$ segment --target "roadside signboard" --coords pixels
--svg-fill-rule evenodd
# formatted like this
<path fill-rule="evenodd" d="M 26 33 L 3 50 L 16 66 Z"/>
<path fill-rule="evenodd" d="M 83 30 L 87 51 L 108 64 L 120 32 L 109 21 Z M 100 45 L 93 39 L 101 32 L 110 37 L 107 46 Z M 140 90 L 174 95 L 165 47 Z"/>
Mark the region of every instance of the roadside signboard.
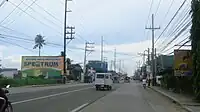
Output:
<path fill-rule="evenodd" d="M 174 50 L 174 75 L 177 76 L 192 76 L 192 61 L 191 50 Z"/>
<path fill-rule="evenodd" d="M 33 76 L 38 77 L 36 76 L 41 76 L 41 75 L 45 77 L 47 76 L 50 77 L 58 77 L 62 75 L 63 73 L 64 61 L 63 57 L 59 56 L 22 56 L 21 63 L 21 67 L 22 75 L 25 76 Z"/>

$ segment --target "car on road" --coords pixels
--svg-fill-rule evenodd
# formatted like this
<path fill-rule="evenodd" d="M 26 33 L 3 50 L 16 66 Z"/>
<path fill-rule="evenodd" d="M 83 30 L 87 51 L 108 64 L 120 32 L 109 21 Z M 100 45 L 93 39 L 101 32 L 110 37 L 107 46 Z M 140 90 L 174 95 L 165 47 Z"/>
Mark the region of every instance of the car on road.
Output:
<path fill-rule="evenodd" d="M 112 74 L 110 73 L 96 73 L 95 76 L 95 83 L 94 81 L 96 89 L 96 90 L 107 89 L 107 90 L 111 90 L 112 88 L 113 81 L 112 78 Z"/>

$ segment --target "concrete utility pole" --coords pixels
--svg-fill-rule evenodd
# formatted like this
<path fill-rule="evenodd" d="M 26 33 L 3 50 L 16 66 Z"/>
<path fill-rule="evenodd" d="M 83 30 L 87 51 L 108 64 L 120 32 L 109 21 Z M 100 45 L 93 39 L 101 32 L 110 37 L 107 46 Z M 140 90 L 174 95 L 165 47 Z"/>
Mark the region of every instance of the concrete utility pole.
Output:
<path fill-rule="evenodd" d="M 111 60 L 110 63 L 110 70 L 113 70 L 113 60 Z"/>
<path fill-rule="evenodd" d="M 104 57 L 103 56 L 103 40 L 104 42 L 103 37 L 102 35 L 101 40 L 101 60 L 102 64 L 101 62 L 101 68 L 103 68 Z"/>
<path fill-rule="evenodd" d="M 148 62 L 147 62 L 149 66 L 150 62 L 150 49 L 148 47 Z"/>
<path fill-rule="evenodd" d="M 154 66 L 155 70 L 155 76 L 157 72 L 157 61 L 156 54 L 157 56 L 156 49 L 155 47 L 155 68 Z"/>
<path fill-rule="evenodd" d="M 150 52 L 148 50 L 144 50 L 144 52 L 142 53 L 138 53 L 138 55 L 143 56 L 143 65 L 145 65 L 145 60 L 146 62 L 145 57 L 146 56 L 150 57 L 149 56 L 149 54 L 145 54 L 145 52 Z"/>
<path fill-rule="evenodd" d="M 103 35 L 101 38 L 101 60 L 103 63 L 103 43 L 104 39 L 103 41 Z"/>
<path fill-rule="evenodd" d="M 119 72 L 122 72 L 122 60 L 119 60 Z"/>
<path fill-rule="evenodd" d="M 69 40 L 70 40 L 70 41 L 74 39 L 73 34 L 75 34 L 75 32 L 73 32 L 73 28 L 74 29 L 76 28 L 74 27 L 70 26 L 72 27 L 66 27 L 66 31 L 68 29 L 71 31 L 68 31 L 64 34 L 67 35 L 71 35 L 66 37 L 65 35 L 65 39 L 64 42 L 65 40 L 64 44 L 65 42 L 64 49 L 64 62 L 66 62 L 66 41 Z M 64 71 L 65 76 L 66 74 L 66 63 L 64 63 L 65 70 Z"/>
<path fill-rule="evenodd" d="M 114 70 L 116 73 L 116 49 L 115 47 L 114 54 Z"/>
<path fill-rule="evenodd" d="M 73 1 L 71 0 L 65 0 L 65 4 L 64 15 L 64 35 L 63 33 L 64 37 L 63 40 L 64 38 L 64 65 L 63 69 L 64 75 L 63 73 L 64 78 L 63 76 L 64 80 L 63 78 L 65 84 L 66 82 L 66 39 L 71 39 L 72 40 L 73 39 L 72 34 L 72 30 L 71 31 L 71 37 L 70 38 L 66 38 L 66 36 L 67 32 L 66 34 L 67 27 L 66 29 L 67 23 L 67 12 L 71 12 L 72 11 L 68 11 L 67 8 L 67 2 L 69 1 Z M 75 28 L 71 27 L 71 29 L 73 29 Z"/>
<path fill-rule="evenodd" d="M 94 46 L 90 46 L 94 44 L 95 43 L 91 43 L 87 42 L 85 44 L 85 51 L 84 58 L 83 71 L 85 76 L 86 71 L 86 67 L 87 55 L 87 51 L 91 52 L 90 53 L 94 51 L 94 50 L 88 48 L 94 48 Z"/>
<path fill-rule="evenodd" d="M 144 49 L 143 58 L 143 65 L 145 65 L 145 60 L 146 62 L 145 58 L 146 54 L 144 53 L 147 51 L 148 53 L 148 50 L 145 50 Z M 148 57 L 148 54 L 147 55 Z"/>
<path fill-rule="evenodd" d="M 161 28 L 159 27 L 154 27 L 154 14 L 152 14 L 152 23 L 151 27 L 147 28 L 147 27 L 144 29 L 148 29 L 152 30 L 152 72 L 153 78 L 152 85 L 154 86 L 156 82 L 155 77 L 155 67 L 154 69 L 155 65 L 154 54 L 154 43 L 155 45 L 154 38 L 154 31 Z"/>

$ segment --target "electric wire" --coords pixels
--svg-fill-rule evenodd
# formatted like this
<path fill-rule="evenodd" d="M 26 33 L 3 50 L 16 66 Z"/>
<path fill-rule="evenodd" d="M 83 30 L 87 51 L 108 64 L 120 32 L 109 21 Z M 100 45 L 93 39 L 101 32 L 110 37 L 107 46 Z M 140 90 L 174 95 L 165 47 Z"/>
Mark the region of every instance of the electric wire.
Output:
<path fill-rule="evenodd" d="M 156 40 L 154 44 L 159 40 L 162 35 L 166 30 L 172 22 L 179 12 L 186 2 L 188 0 L 184 0 L 183 2 L 174 15 L 164 29 L 161 33 Z"/>
<path fill-rule="evenodd" d="M 47 24 L 46 24 L 40 20 L 37 19 L 33 16 L 25 11 L 19 7 L 17 8 L 19 9 L 29 16 L 33 19 L 37 21 L 45 26 L 50 28 L 54 31 L 55 31 L 61 35 L 62 35 L 62 33 L 53 28 Z M 17 6 L 13 3 L 9 1 L 9 3 L 10 3 L 14 6 L 16 7 Z"/>
<path fill-rule="evenodd" d="M 14 12 L 24 1 L 25 0 L 21 0 L 21 2 L 8 14 L 4 19 L 0 21 L 0 25 L 1 24 Z"/>
<path fill-rule="evenodd" d="M 34 1 L 29 5 L 27 6 L 29 7 L 25 7 L 27 8 L 23 10 L 26 12 L 37 0 L 36 0 Z M 23 13 L 24 12 L 20 10 L 17 14 L 20 14 L 17 16 L 21 16 Z M 17 19 L 16 17 L 12 22 L 9 23 L 9 25 L 13 24 Z M 18 8 L 17 6 L 16 8 Z M 8 26 L 8 25 L 7 24 L 7 26 Z"/>
<path fill-rule="evenodd" d="M 167 17 L 170 11 L 170 10 L 172 7 L 175 0 L 172 0 L 168 9 L 165 15 L 160 24 L 162 27 L 163 22 L 164 24 L 163 20 L 164 20 L 164 22 Z"/>

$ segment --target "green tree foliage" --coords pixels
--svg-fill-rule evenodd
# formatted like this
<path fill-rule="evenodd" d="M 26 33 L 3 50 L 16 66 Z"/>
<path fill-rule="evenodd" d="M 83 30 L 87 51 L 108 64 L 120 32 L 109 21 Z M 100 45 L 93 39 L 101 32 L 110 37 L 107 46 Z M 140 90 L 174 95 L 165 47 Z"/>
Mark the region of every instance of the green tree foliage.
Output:
<path fill-rule="evenodd" d="M 36 34 L 35 41 L 35 46 L 32 48 L 34 49 L 38 48 L 39 50 L 39 57 L 40 55 L 40 51 L 44 44 L 45 46 L 46 44 L 44 38 L 45 37 L 40 34 L 38 34 L 37 36 Z"/>
<path fill-rule="evenodd" d="M 200 99 L 200 1 L 198 0 L 192 0 L 191 7 L 192 22 L 191 33 L 190 40 L 191 38 L 192 50 L 193 66 L 193 82 L 194 92 L 197 99 Z"/>

